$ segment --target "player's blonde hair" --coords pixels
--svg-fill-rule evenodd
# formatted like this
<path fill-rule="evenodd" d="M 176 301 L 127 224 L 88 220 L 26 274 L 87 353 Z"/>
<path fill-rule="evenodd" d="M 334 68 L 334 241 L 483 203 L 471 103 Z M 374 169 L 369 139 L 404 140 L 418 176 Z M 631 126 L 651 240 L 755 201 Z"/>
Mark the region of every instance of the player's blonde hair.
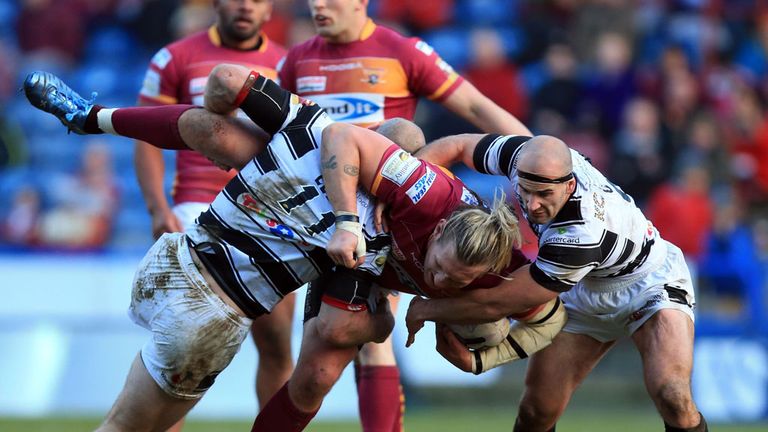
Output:
<path fill-rule="evenodd" d="M 438 241 L 442 242 L 451 241 L 455 245 L 457 258 L 466 265 L 488 265 L 490 272 L 499 272 L 509 265 L 514 248 L 519 248 L 522 240 L 517 218 L 512 210 L 505 202 L 506 195 L 499 189 L 495 196 L 490 212 L 480 207 L 463 207 L 454 211 L 447 220 L 442 233 Z"/>

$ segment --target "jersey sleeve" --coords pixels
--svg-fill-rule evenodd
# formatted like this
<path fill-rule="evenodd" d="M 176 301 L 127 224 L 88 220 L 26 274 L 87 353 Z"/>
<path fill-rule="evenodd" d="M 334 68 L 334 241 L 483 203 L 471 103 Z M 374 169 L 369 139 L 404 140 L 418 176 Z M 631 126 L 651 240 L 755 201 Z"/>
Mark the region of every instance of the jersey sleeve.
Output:
<path fill-rule="evenodd" d="M 439 102 L 451 95 L 464 80 L 448 63 L 443 60 L 429 44 L 417 38 L 410 38 L 405 40 L 401 55 L 401 60 L 408 78 L 409 89 L 415 94 L 426 97 L 431 100 Z"/>
<path fill-rule="evenodd" d="M 496 134 L 488 134 L 479 141 L 473 153 L 473 162 L 477 171 L 484 174 L 503 175 L 511 178 L 515 165 L 515 161 L 518 153 L 523 144 L 528 141 L 531 137 L 527 136 L 503 136 Z"/>
<path fill-rule="evenodd" d="M 164 47 L 157 52 L 152 58 L 148 67 L 139 95 L 139 101 L 145 105 L 155 105 L 174 104 L 178 102 L 179 98 L 179 94 L 178 90 L 181 80 L 180 74 L 181 70 L 178 66 L 179 62 L 184 60 L 179 59 L 180 54 L 173 51 L 171 47 Z"/>
<path fill-rule="evenodd" d="M 616 247 L 617 243 L 617 235 L 604 229 L 599 237 L 591 236 L 588 231 L 581 225 L 562 228 L 550 228 L 542 234 L 538 256 L 531 266 L 530 273 L 533 279 L 539 284 L 548 289 L 558 292 L 564 292 L 569 290 L 577 283 L 599 265 L 606 260 Z"/>

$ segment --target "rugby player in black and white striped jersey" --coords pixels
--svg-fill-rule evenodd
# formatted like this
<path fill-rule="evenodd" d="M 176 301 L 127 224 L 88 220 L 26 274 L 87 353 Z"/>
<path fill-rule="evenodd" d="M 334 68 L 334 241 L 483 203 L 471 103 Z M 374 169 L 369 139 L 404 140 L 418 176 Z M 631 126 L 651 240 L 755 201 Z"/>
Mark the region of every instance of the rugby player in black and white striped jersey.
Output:
<path fill-rule="evenodd" d="M 706 421 L 698 411 L 691 392 L 695 297 L 690 274 L 680 248 L 663 239 L 630 197 L 592 166 L 588 160 L 554 136 L 533 137 L 465 134 L 438 140 L 416 153 L 418 157 L 445 166 L 460 161 L 482 173 L 508 176 L 526 217 L 539 239 L 538 257 L 529 265 L 520 268 L 496 289 L 469 292 L 452 299 L 413 299 L 406 320 L 410 332 L 418 331 L 424 321 L 459 322 L 465 320 L 492 319 L 560 295 L 568 312 L 568 323 L 550 347 L 532 356 L 528 369 L 525 389 L 514 431 L 551 431 L 564 411 L 574 391 L 605 354 L 621 337 L 630 336 L 641 356 L 646 387 L 664 422 L 666 431 L 707 431 Z M 446 332 L 439 346 L 441 353 L 460 368 L 468 369 L 472 356 Z"/>

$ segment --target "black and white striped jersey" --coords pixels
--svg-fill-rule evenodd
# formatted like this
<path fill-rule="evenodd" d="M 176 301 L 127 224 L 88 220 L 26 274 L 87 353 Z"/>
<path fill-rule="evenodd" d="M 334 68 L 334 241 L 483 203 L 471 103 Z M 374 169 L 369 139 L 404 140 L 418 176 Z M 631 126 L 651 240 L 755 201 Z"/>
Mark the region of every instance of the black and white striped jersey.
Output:
<path fill-rule="evenodd" d="M 333 122 L 319 106 L 302 103 L 293 95 L 287 118 L 264 151 L 249 162 L 221 191 L 207 210 L 198 217 L 194 228 L 186 232 L 191 243 L 207 268 L 229 296 L 250 316 L 254 317 L 268 311 L 287 294 L 331 268 L 332 263 L 326 253 L 325 248 L 335 228 L 335 219 L 332 207 L 325 194 L 320 167 L 320 146 L 322 130 Z M 358 191 L 358 211 L 367 241 L 368 251 L 365 264 L 358 268 L 376 275 L 381 274 L 389 248 L 389 236 L 374 233 L 373 206 L 367 193 Z"/>
<path fill-rule="evenodd" d="M 666 242 L 659 237 L 658 232 L 635 204 L 633 199 L 612 183 L 578 152 L 571 150 L 573 172 L 577 182 L 576 190 L 555 218 L 547 224 L 529 223 L 539 239 L 539 250 L 537 258 L 531 266 L 531 274 L 536 282 L 553 291 L 565 292 L 582 280 L 585 287 L 602 287 L 606 284 L 619 283 L 638 277 L 659 264 L 666 254 Z M 531 137 L 488 135 L 478 143 L 473 156 L 473 161 L 477 170 L 484 173 L 508 176 L 511 181 L 516 195 L 523 208 L 517 185 L 516 162 L 520 149 Z"/>

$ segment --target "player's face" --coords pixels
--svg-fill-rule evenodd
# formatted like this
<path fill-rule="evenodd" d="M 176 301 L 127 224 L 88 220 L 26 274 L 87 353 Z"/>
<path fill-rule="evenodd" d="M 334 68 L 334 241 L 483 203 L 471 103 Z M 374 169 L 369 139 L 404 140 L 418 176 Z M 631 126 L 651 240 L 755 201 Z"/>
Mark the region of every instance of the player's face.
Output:
<path fill-rule="evenodd" d="M 219 26 L 225 37 L 236 42 L 246 41 L 257 37 L 261 28 L 265 22 L 269 20 L 272 10 L 272 0 L 219 0 L 214 3 L 217 11 Z"/>
<path fill-rule="evenodd" d="M 426 284 L 435 292 L 445 297 L 457 295 L 465 287 L 488 272 L 488 266 L 484 265 L 469 266 L 461 262 L 456 256 L 455 245 L 451 241 L 440 242 L 439 237 L 434 239 L 429 244 L 424 263 L 424 279 Z"/>
<path fill-rule="evenodd" d="M 332 40 L 342 37 L 346 32 L 350 31 L 350 27 L 356 22 L 355 17 L 362 9 L 365 14 L 366 1 L 362 0 L 308 0 L 309 7 L 316 30 L 321 37 L 328 38 Z"/>
<path fill-rule="evenodd" d="M 575 187 L 575 180 L 572 179 L 564 183 L 558 184 L 539 183 L 523 179 L 519 179 L 517 191 L 521 198 L 523 203 L 523 208 L 529 221 L 538 224 L 545 224 L 550 222 L 564 206 Z"/>

